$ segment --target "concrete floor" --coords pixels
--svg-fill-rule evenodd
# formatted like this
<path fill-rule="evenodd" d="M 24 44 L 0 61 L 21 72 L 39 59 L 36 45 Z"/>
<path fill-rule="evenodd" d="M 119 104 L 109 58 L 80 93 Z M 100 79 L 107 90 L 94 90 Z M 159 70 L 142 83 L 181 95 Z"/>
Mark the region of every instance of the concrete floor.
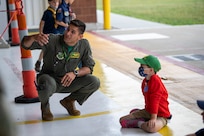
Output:
<path fill-rule="evenodd" d="M 14 102 L 15 98 L 23 94 L 22 87 L 23 85 L 21 71 L 21 61 L 20 46 L 0 49 L 0 67 L 1 75 L 5 87 L 6 97 L 5 95 L 6 101 L 11 112 L 10 113 L 17 127 L 16 136 L 65 136 L 69 135 L 74 136 L 90 136 L 94 135 L 101 136 L 132 136 L 130 135 L 139 136 L 182 136 L 196 131 L 203 126 L 201 115 L 190 109 L 183 106 L 173 99 L 169 98 L 171 112 L 173 115 L 171 122 L 164 128 L 157 133 L 150 134 L 145 132 L 140 129 L 121 129 L 118 119 L 129 112 L 133 108 L 143 108 L 144 103 L 140 89 L 140 84 L 141 80 L 137 74 L 137 70 L 138 64 L 133 61 L 133 57 L 143 57 L 145 54 L 120 45 L 119 44 L 88 32 L 85 34 L 85 38 L 89 39 L 92 47 L 94 57 L 97 63 L 93 73 L 101 79 L 101 86 L 97 92 L 92 96 L 81 106 L 77 105 L 77 108 L 83 113 L 78 117 L 73 117 L 68 115 L 63 107 L 60 107 L 59 100 L 66 96 L 66 94 L 55 94 L 51 99 L 51 109 L 55 119 L 51 122 L 45 122 L 41 120 L 40 103 L 24 104 L 18 104 Z M 176 71 L 182 71 L 183 74 L 188 73 L 185 78 L 194 77 L 198 78 L 200 75 L 162 60 L 161 62 L 164 67 L 164 71 L 169 70 L 177 70 L 171 73 L 177 74 Z M 37 59 L 40 51 L 37 50 L 32 52 L 33 60 L 33 66 Z M 165 84 L 172 84 L 172 82 L 167 80 Z M 125 69 L 130 69 L 130 71 L 123 72 Z M 124 54 L 129 54 L 129 56 Z"/>

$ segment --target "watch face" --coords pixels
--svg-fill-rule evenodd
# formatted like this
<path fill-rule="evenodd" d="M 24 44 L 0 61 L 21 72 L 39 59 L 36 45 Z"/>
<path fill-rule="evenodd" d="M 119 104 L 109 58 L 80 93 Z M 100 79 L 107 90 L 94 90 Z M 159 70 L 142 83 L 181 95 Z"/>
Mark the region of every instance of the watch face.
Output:
<path fill-rule="evenodd" d="M 78 70 L 75 70 L 74 73 L 76 75 L 78 75 Z"/>

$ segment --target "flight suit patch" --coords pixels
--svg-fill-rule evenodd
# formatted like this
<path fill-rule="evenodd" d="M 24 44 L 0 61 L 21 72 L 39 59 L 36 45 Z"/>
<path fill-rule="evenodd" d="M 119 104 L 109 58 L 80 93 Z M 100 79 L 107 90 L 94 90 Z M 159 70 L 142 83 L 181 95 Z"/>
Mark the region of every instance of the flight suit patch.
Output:
<path fill-rule="evenodd" d="M 78 52 L 71 52 L 69 57 L 72 58 L 79 58 L 80 57 L 80 53 Z"/>

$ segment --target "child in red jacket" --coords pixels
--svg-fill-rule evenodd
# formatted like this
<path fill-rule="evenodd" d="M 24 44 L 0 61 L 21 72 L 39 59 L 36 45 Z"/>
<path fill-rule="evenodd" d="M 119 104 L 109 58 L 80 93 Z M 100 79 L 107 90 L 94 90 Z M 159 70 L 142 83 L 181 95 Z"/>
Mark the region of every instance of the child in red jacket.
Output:
<path fill-rule="evenodd" d="M 160 130 L 162 128 L 167 125 L 167 121 L 172 118 L 171 117 L 171 116 L 168 105 L 169 105 L 168 98 L 168 93 L 165 87 L 160 78 L 156 73 L 161 69 L 161 66 L 159 61 L 155 56 L 149 55 L 143 58 L 135 58 L 135 61 L 140 63 L 141 65 L 138 70 L 139 74 L 143 77 L 145 77 L 143 81 L 142 82 L 142 86 L 141 86 L 145 101 L 145 105 L 144 109 L 135 109 L 131 110 L 129 114 L 120 118 L 120 123 L 123 128 L 140 128 L 147 132 L 156 132 Z"/>

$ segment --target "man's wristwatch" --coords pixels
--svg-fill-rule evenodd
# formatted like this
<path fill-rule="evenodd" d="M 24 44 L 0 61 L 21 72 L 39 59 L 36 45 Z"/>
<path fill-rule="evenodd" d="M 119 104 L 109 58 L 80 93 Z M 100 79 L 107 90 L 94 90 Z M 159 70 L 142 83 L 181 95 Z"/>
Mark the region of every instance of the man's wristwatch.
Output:
<path fill-rule="evenodd" d="M 75 73 L 76 77 L 78 77 L 79 71 L 78 70 L 74 70 L 74 75 Z"/>

